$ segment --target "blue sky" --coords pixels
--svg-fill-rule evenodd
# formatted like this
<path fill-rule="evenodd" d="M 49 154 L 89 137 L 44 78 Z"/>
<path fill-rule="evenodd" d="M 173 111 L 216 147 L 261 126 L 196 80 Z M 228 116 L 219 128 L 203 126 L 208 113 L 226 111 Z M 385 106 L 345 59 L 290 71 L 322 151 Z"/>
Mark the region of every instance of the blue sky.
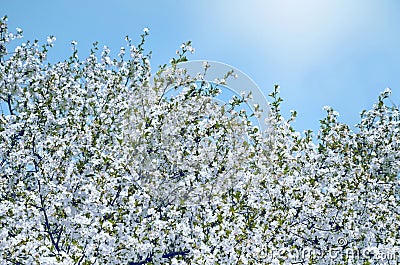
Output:
<path fill-rule="evenodd" d="M 38 39 L 44 43 L 48 35 L 55 35 L 57 40 L 50 54 L 51 61 L 63 60 L 71 54 L 70 41 L 77 40 L 80 58 L 88 55 L 92 42 L 99 41 L 100 45 L 107 45 L 117 53 L 120 47 L 125 45 L 124 36 L 129 35 L 137 43 L 144 27 L 148 27 L 150 31 L 146 47 L 153 52 L 152 66 L 155 72 L 158 66 L 169 62 L 182 42 L 190 40 L 197 51 L 189 59 L 219 61 L 236 67 L 251 77 L 266 95 L 272 91 L 274 84 L 281 85 L 281 95 L 284 99 L 282 110 L 287 118 L 291 109 L 297 110 L 299 115 L 294 127 L 301 131 L 308 129 L 318 130 L 319 120 L 324 116 L 323 105 L 330 105 L 341 114 L 340 121 L 353 125 L 359 121 L 359 112 L 363 109 L 370 108 L 381 91 L 388 87 L 393 90 L 392 101 L 400 105 L 400 2 L 396 0 L 297 0 L 197 1 L 183 0 L 155 1 L 115 0 L 111 1 L 95 0 L 77 0 L 61 1 L 39 0 L 35 1 L 1 0 L 0 15 L 8 15 L 10 28 L 21 27 L 24 31 L 25 39 Z"/>

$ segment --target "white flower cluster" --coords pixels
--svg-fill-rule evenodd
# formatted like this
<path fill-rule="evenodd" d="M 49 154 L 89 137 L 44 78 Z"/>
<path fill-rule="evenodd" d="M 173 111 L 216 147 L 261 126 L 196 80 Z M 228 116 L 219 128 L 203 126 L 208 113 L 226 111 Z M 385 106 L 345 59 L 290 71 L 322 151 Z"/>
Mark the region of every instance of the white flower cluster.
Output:
<path fill-rule="evenodd" d="M 121 49 L 120 59 L 110 59 L 108 47 L 103 48 L 100 61 L 94 53 L 81 62 L 76 55 L 66 61 L 54 64 L 45 63 L 46 53 L 36 42 L 28 43 L 20 46 L 11 54 L 0 53 L 0 264 L 287 264 L 298 262 L 310 264 L 336 264 L 364 262 L 374 263 L 373 256 L 360 256 L 358 260 L 347 261 L 346 249 L 361 249 L 368 246 L 387 249 L 399 247 L 400 235 L 399 173 L 400 169 L 400 119 L 398 107 L 387 107 L 384 102 L 389 93 L 385 90 L 372 110 L 363 112 L 357 133 L 337 121 L 337 113 L 328 107 L 316 140 L 309 131 L 302 137 L 279 113 L 278 87 L 273 91 L 268 131 L 262 134 L 235 110 L 236 99 L 222 107 L 213 98 L 217 94 L 205 86 L 195 86 L 196 79 L 185 75 L 174 67 L 150 80 L 149 55 L 143 54 L 142 43 L 136 47 L 129 43 L 130 59 L 124 59 L 125 49 Z M 166 86 L 186 86 L 181 93 L 168 99 L 163 96 Z M 292 253 L 304 249 L 313 249 L 299 261 Z M 2 25 L 2 34 L 7 37 L 8 31 Z M 49 38 L 49 47 L 56 38 Z M 182 49 L 192 52 L 188 45 Z M 339 251 L 334 257 L 331 250 Z"/>

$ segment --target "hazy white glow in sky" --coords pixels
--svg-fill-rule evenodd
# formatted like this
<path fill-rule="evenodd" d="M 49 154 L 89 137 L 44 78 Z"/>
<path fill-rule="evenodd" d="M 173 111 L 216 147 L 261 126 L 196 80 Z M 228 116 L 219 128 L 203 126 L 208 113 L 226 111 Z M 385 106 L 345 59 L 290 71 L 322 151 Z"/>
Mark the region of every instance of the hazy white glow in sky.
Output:
<path fill-rule="evenodd" d="M 283 65 L 296 68 L 294 62 L 307 66 L 323 63 L 325 57 L 330 57 L 335 50 L 340 49 L 347 44 L 348 48 L 352 46 L 351 39 L 356 38 L 373 29 L 375 21 L 374 12 L 380 7 L 368 0 L 364 6 L 360 1 L 322 0 L 280 0 L 278 1 L 250 1 L 245 3 L 241 1 L 233 1 L 229 5 L 221 4 L 220 10 L 224 10 L 220 15 L 213 17 L 217 22 L 230 31 L 229 34 L 235 37 L 235 42 L 244 42 L 252 47 L 259 46 L 259 51 L 273 57 Z M 364 43 L 365 47 L 357 47 L 357 49 L 366 49 L 370 43 Z M 380 17 L 380 23 L 386 24 L 385 17 Z"/>
<path fill-rule="evenodd" d="M 299 1 L 282 0 L 269 2 L 267 1 L 260 2 L 256 9 L 249 6 L 237 7 L 234 5 L 230 6 L 233 10 L 242 10 L 243 17 L 240 26 L 248 29 L 254 35 L 255 39 L 259 39 L 270 44 L 274 50 L 279 51 L 276 55 L 279 59 L 289 62 L 296 60 L 307 63 L 312 63 L 320 60 L 320 56 L 327 52 L 341 42 L 350 34 L 355 31 L 356 26 L 354 17 L 350 17 L 349 10 L 342 7 L 335 2 L 331 1 L 317 1 L 313 0 Z M 248 23 L 255 20 L 258 23 Z"/>
<path fill-rule="evenodd" d="M 211 18 L 213 23 L 226 30 L 226 35 L 235 45 L 246 48 L 242 52 L 253 58 L 248 64 L 265 65 L 259 72 L 250 67 L 257 77 L 253 76 L 256 81 L 263 80 L 261 86 L 275 82 L 281 84 L 283 96 L 290 108 L 298 109 L 300 113 L 299 121 L 316 130 L 318 119 L 324 115 L 320 108 L 325 104 L 337 108 L 342 115 L 342 120 L 352 125 L 358 121 L 358 113 L 364 108 L 369 108 L 375 100 L 379 92 L 388 86 L 392 88 L 395 102 L 399 95 L 399 66 L 394 62 L 399 56 L 399 1 L 375 1 L 311 0 L 280 0 L 278 1 L 234 1 L 229 4 L 220 4 L 219 10 L 225 10 L 218 15 Z M 242 69 L 251 76 L 247 69 Z"/>

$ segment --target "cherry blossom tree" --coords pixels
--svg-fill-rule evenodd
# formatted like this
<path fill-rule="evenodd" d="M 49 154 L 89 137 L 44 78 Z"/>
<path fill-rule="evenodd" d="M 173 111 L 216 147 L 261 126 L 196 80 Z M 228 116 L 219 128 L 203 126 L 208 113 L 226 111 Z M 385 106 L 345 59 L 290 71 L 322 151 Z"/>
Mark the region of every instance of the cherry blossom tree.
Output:
<path fill-rule="evenodd" d="M 266 132 L 251 124 L 250 117 L 260 114 L 241 111 L 239 107 L 249 99 L 250 93 L 222 105 L 213 100 L 220 91 L 219 87 L 204 81 L 206 70 L 194 78 L 175 65 L 186 60 L 186 53 L 193 51 L 190 42 L 183 44 L 177 58 L 171 60 L 171 67 L 161 67 L 155 76 L 151 76 L 150 55 L 145 53 L 144 45 L 148 30 L 144 31 L 137 46 L 127 37 L 127 46 L 121 49 L 117 58 L 111 58 L 107 46 L 100 50 L 95 42 L 88 58 L 80 59 L 74 41 L 72 55 L 64 61 L 53 64 L 46 62 L 47 53 L 56 38 L 51 36 L 43 46 L 37 41 L 14 44 L 23 34 L 19 28 L 15 34 L 8 30 L 7 18 L 0 21 L 0 264 L 288 264 L 296 262 L 303 264 L 371 264 L 379 262 L 396 263 L 399 258 L 400 226 L 399 183 L 400 161 L 400 119 L 398 106 L 386 103 L 391 91 L 385 90 L 371 109 L 362 113 L 356 130 L 338 121 L 338 113 L 328 106 L 316 137 L 310 130 L 299 134 L 291 125 L 297 116 L 295 110 L 289 119 L 284 119 L 280 111 L 279 87 L 275 85 L 269 106 L 259 106 L 265 109 L 270 108 Z M 171 87 L 180 89 L 176 96 L 165 97 L 165 91 Z"/>

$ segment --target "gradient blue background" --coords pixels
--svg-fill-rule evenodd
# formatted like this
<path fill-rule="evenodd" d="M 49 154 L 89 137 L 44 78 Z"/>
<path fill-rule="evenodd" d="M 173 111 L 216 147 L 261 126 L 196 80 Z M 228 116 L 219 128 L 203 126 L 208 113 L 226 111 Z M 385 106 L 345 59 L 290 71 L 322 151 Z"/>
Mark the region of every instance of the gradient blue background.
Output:
<path fill-rule="evenodd" d="M 116 54 L 121 46 L 125 45 L 124 38 L 127 34 L 137 43 L 144 27 L 148 27 L 151 31 L 145 48 L 153 51 L 152 67 L 155 72 L 159 65 L 169 62 L 182 42 L 191 40 L 197 52 L 188 59 L 199 60 L 214 60 L 229 64 L 248 74 L 260 87 L 266 95 L 272 91 L 274 84 L 280 84 L 284 116 L 288 117 L 290 108 L 300 113 L 294 127 L 301 131 L 308 129 L 317 130 L 320 119 L 324 116 L 323 105 L 330 105 L 341 114 L 340 121 L 353 125 L 359 121 L 359 112 L 372 106 L 380 92 L 389 86 L 393 92 L 392 100 L 396 104 L 400 104 L 400 0 L 330 0 L 196 1 L 172 0 L 168 1 L 88 0 L 51 1 L 47 0 L 28 1 L 14 0 L 0 0 L 0 16 L 8 15 L 10 29 L 21 27 L 24 31 L 24 40 L 35 39 L 45 42 L 48 35 L 56 35 L 57 41 L 48 58 L 53 61 L 63 60 L 71 54 L 70 42 L 76 39 L 81 59 L 87 55 L 93 42 L 98 40 L 101 46 L 108 45 Z"/>

